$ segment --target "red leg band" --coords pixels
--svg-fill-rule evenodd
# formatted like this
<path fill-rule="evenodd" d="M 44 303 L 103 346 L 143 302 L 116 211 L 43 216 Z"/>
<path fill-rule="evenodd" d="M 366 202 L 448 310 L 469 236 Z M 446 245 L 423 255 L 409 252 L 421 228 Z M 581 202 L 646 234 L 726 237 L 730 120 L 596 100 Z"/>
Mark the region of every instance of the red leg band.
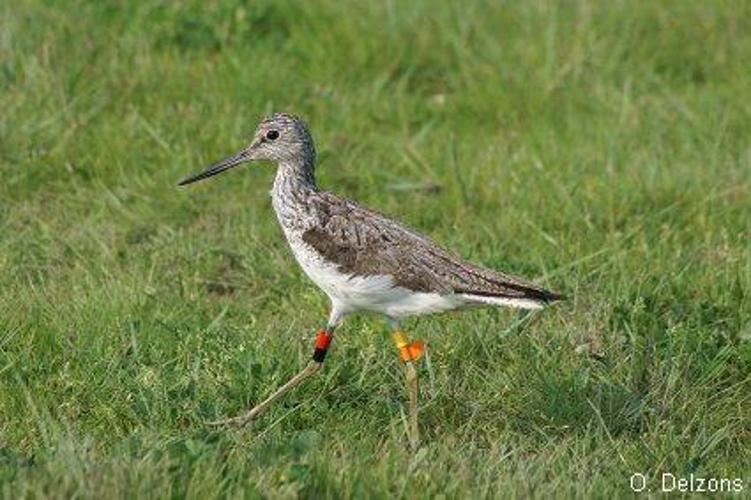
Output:
<path fill-rule="evenodd" d="M 315 345 L 315 347 L 320 349 L 327 350 L 334 336 L 324 330 L 320 330 L 317 335 Z"/>
<path fill-rule="evenodd" d="M 315 362 L 322 363 L 326 356 L 328 349 L 333 338 L 333 335 L 325 330 L 320 330 L 317 335 L 315 345 L 315 349 L 314 353 L 312 357 Z"/>

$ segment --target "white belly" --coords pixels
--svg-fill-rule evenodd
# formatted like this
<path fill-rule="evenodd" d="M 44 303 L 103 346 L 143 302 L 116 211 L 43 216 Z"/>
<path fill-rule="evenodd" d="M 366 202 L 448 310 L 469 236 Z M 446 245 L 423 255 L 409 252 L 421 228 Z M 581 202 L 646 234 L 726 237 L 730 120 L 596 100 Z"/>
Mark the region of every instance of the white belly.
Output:
<path fill-rule="evenodd" d="M 466 303 L 462 297 L 454 295 L 443 296 L 435 293 L 414 292 L 402 287 L 395 286 L 390 276 L 382 275 L 363 277 L 340 272 L 337 267 L 325 261 L 319 253 L 295 235 L 290 235 L 289 242 L 294 254 L 304 271 L 316 285 L 322 289 L 330 298 L 335 309 L 345 314 L 361 311 L 377 312 L 394 318 L 439 312 L 454 309 Z"/>

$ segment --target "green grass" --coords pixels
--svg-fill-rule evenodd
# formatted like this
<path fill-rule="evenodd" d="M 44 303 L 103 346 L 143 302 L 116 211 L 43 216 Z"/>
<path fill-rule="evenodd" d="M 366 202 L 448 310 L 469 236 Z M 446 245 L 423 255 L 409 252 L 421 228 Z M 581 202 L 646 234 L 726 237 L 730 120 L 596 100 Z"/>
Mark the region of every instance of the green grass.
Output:
<path fill-rule="evenodd" d="M 190 3 L 50 2 L 29 0 L 0 6 L 0 494 L 7 497 L 402 496 L 626 496 L 631 473 L 741 477 L 751 491 L 751 216 L 751 4 L 744 2 L 466 2 L 295 2 L 287 1 Z M 243 147 L 261 116 L 281 109 L 306 116 L 319 146 L 321 185 L 401 219 L 474 261 L 535 279 L 570 296 L 569 302 L 537 314 L 489 310 L 427 318 L 407 324 L 412 334 L 430 343 L 429 360 L 421 365 L 423 448 L 408 452 L 403 419 L 406 395 L 400 366 L 383 321 L 367 317 L 350 319 L 340 331 L 324 374 L 290 396 L 252 429 L 216 433 L 204 421 L 238 413 L 266 395 L 307 362 L 315 329 L 325 321 L 328 301 L 298 270 L 276 224 L 267 195 L 273 175 L 270 165 L 255 165 L 188 189 L 177 189 L 177 180 Z"/>

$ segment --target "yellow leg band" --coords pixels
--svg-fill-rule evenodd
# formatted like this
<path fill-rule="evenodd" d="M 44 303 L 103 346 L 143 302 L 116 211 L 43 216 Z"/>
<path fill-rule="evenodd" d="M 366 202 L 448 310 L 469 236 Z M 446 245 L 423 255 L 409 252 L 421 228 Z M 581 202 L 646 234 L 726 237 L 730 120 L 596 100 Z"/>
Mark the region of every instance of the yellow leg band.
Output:
<path fill-rule="evenodd" d="M 423 353 L 424 349 L 424 343 L 421 341 L 416 341 L 410 342 L 405 334 L 402 331 L 398 330 L 394 332 L 393 336 L 396 346 L 399 350 L 402 361 L 406 362 L 419 360 Z"/>
<path fill-rule="evenodd" d="M 401 331 L 398 330 L 394 332 L 393 337 L 396 345 L 398 349 L 401 349 L 408 346 L 409 342 L 407 336 Z"/>

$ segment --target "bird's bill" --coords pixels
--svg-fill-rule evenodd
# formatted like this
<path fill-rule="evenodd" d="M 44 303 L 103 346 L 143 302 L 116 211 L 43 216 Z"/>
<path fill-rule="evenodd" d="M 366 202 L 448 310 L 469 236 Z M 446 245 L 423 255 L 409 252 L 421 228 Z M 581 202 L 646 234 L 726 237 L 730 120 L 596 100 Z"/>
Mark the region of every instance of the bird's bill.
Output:
<path fill-rule="evenodd" d="M 179 186 L 183 186 L 211 177 L 249 161 L 253 159 L 250 153 L 250 149 L 246 149 L 235 155 L 225 159 L 213 165 L 204 171 L 183 180 L 179 183 Z"/>

